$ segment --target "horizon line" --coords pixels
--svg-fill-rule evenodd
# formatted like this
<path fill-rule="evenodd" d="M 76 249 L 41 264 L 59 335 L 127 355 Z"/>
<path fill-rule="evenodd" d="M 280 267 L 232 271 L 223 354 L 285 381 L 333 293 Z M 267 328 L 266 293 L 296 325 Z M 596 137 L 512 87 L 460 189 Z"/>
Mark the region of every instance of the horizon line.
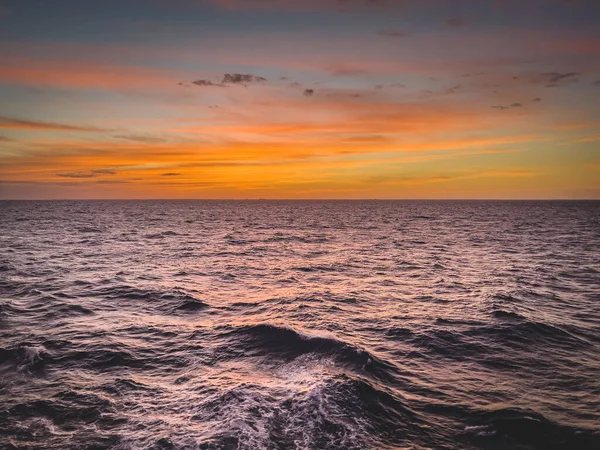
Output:
<path fill-rule="evenodd" d="M 600 198 L 62 198 L 50 199 L 24 198 L 22 199 L 16 198 L 14 199 L 0 199 L 1 202 L 20 201 L 120 201 L 246 201 L 250 202 L 263 201 L 365 201 L 475 201 L 546 201 L 550 202 L 567 201 L 600 201 Z"/>

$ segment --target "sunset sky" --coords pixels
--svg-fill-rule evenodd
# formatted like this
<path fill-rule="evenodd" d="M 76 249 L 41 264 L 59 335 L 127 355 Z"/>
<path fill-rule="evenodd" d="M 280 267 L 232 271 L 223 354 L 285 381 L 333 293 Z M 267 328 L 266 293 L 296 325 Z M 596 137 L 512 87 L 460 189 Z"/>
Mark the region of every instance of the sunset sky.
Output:
<path fill-rule="evenodd" d="M 600 0 L 117 0 L 0 0 L 0 198 L 534 198 L 600 198 Z"/>

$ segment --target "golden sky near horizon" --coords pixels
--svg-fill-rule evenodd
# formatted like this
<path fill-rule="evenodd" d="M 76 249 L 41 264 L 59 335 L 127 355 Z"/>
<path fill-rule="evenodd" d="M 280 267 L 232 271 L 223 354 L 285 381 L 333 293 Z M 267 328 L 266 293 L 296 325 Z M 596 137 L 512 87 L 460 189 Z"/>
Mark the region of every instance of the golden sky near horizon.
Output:
<path fill-rule="evenodd" d="M 0 0 L 0 198 L 600 198 L 600 2 L 580 0 L 481 0 L 295 1 L 285 0 L 127 0 L 103 2 Z"/>

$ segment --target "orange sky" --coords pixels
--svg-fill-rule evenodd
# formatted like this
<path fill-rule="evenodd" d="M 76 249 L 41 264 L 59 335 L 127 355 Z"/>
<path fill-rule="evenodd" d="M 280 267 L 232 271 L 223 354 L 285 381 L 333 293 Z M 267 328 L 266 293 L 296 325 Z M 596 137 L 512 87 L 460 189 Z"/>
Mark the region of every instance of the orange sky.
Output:
<path fill-rule="evenodd" d="M 64 0 L 33 8 L 34 1 L 0 1 L 0 145 L 0 198 L 561 198 L 600 198 L 600 34 L 592 18 L 600 12 L 598 3 L 539 0 L 500 2 L 494 0 L 451 2 L 434 1 L 321 2 L 257 1 L 191 1 L 127 0 L 91 6 Z"/>

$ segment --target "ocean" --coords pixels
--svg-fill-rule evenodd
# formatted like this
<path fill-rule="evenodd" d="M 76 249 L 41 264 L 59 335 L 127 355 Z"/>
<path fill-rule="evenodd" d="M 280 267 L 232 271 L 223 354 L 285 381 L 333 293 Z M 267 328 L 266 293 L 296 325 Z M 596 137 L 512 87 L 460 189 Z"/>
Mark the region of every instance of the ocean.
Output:
<path fill-rule="evenodd" d="M 520 449 L 600 449 L 600 201 L 8 201 L 0 203 L 0 449 Z"/>

